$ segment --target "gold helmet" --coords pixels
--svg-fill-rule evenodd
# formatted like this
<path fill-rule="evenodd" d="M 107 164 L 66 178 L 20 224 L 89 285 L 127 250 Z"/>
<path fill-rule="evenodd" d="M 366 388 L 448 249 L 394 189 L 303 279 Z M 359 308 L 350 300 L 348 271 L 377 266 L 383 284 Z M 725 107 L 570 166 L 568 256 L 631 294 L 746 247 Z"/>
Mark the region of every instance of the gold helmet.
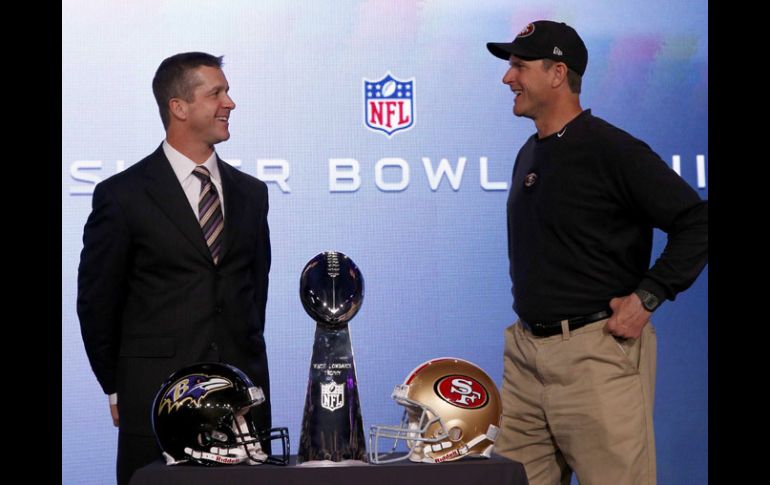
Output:
<path fill-rule="evenodd" d="M 375 464 L 392 462 L 408 458 L 415 462 L 437 463 L 456 460 L 468 456 L 489 458 L 498 432 L 501 416 L 501 400 L 496 384 L 481 368 L 470 362 L 457 358 L 444 357 L 425 362 L 412 371 L 402 384 L 396 386 L 391 397 L 405 409 L 401 426 L 372 425 L 369 434 L 369 448 L 370 462 Z M 379 440 L 393 440 L 393 444 L 385 454 L 379 454 Z M 397 449 L 400 441 L 404 441 L 409 452 L 403 456 L 392 456 Z"/>

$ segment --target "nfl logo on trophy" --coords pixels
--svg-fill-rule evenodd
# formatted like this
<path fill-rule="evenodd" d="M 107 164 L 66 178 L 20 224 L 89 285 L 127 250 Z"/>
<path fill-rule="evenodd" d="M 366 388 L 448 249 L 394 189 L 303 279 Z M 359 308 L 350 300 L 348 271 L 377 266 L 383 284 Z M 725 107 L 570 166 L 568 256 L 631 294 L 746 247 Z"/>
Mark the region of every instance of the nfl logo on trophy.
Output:
<path fill-rule="evenodd" d="M 343 385 L 332 381 L 331 383 L 325 384 L 321 384 L 321 406 L 326 409 L 333 412 L 334 411 L 341 408 L 344 404 Z"/>

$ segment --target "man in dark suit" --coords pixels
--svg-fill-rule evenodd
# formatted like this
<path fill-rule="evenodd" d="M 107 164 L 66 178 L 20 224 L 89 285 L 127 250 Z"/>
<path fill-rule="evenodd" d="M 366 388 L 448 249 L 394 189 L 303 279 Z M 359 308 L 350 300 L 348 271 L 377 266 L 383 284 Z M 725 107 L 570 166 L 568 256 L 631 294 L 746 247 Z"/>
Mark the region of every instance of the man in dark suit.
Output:
<path fill-rule="evenodd" d="M 85 226 L 79 271 L 77 308 L 85 347 L 92 368 L 105 393 L 110 395 L 110 408 L 114 424 L 119 427 L 117 471 L 119 485 L 127 483 L 136 469 L 161 457 L 151 426 L 151 404 L 163 380 L 178 368 L 199 361 L 222 361 L 240 368 L 265 392 L 266 402 L 254 410 L 256 423 L 266 430 L 271 426 L 268 367 L 263 334 L 271 254 L 267 219 L 268 195 L 265 183 L 225 164 L 217 155 L 213 146 L 229 138 L 229 116 L 236 105 L 228 94 L 229 87 L 221 67 L 223 58 L 195 52 L 174 55 L 161 63 L 152 82 L 167 137 L 153 154 L 95 186 L 92 211 Z"/>

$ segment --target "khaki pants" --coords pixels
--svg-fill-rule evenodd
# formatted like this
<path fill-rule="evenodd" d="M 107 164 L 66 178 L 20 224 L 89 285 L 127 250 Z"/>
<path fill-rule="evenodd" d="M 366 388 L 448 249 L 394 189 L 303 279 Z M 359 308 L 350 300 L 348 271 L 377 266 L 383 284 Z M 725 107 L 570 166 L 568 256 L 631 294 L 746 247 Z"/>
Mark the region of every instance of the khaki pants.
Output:
<path fill-rule="evenodd" d="M 605 331 L 606 320 L 601 320 L 570 332 L 565 325 L 562 334 L 546 337 L 535 337 L 518 322 L 505 330 L 504 378 L 502 387 L 503 413 L 500 435 L 495 446 L 495 452 L 524 464 L 530 485 L 569 484 L 573 469 L 581 485 L 656 484 L 656 476 L 653 413 L 656 361 L 656 336 L 651 322 L 646 325 L 640 338 L 621 341 Z"/>

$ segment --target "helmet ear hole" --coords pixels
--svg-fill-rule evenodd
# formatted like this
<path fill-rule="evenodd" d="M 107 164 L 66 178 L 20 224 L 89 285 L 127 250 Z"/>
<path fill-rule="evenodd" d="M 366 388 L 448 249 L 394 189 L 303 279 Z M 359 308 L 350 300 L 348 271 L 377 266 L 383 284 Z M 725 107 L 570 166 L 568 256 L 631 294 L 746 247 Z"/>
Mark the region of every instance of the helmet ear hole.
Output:
<path fill-rule="evenodd" d="M 463 434 L 463 430 L 459 427 L 456 426 L 449 429 L 448 434 L 449 439 L 453 442 L 457 442 L 461 439 Z"/>
<path fill-rule="evenodd" d="M 223 444 L 229 443 L 233 441 L 230 436 L 226 433 L 218 430 L 212 430 L 211 433 L 209 443 L 212 440 L 221 443 L 225 443 Z"/>
<path fill-rule="evenodd" d="M 233 441 L 227 433 L 214 429 L 201 431 L 197 436 L 197 444 L 201 447 L 208 448 L 206 447 L 226 444 Z"/>

